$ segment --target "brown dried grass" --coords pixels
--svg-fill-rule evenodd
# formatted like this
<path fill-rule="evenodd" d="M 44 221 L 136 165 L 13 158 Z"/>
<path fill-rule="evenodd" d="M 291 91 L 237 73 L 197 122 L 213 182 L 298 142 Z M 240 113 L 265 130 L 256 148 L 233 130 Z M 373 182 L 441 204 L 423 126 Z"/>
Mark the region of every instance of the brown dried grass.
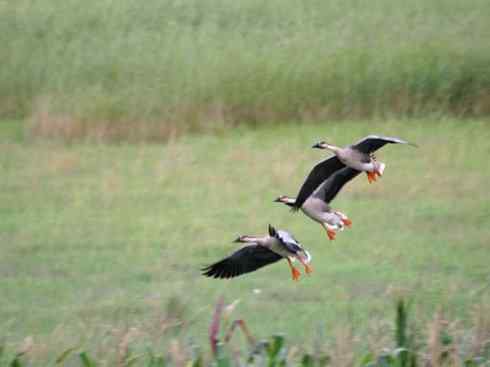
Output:
<path fill-rule="evenodd" d="M 214 103 L 194 105 L 182 105 L 164 109 L 159 118 L 145 119 L 107 119 L 79 117 L 74 114 L 57 112 L 51 108 L 50 98 L 39 99 L 34 108 L 28 127 L 28 131 L 31 137 L 39 138 L 60 139 L 67 142 L 71 142 L 85 139 L 100 142 L 138 141 L 157 142 L 168 141 L 189 133 L 218 133 L 241 124 L 255 126 L 267 123 L 275 123 L 291 121 L 300 122 L 322 122 L 330 120 L 385 118 L 396 116 L 417 116 L 430 113 L 463 117 L 485 116 L 490 115 L 490 93 L 483 91 L 478 95 L 455 103 L 450 103 L 442 97 L 428 98 L 424 100 L 404 89 L 390 96 L 383 96 L 378 100 L 370 98 L 363 102 L 347 101 L 342 99 L 319 105 L 306 103 L 293 109 L 282 110 L 269 105 L 227 105 L 220 103 Z"/>

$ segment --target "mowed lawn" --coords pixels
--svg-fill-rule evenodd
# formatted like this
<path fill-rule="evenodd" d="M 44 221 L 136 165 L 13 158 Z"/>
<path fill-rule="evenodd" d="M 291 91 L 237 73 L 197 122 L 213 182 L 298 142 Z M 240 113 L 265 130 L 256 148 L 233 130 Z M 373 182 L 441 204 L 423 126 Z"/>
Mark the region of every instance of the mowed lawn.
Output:
<path fill-rule="evenodd" d="M 157 324 L 172 312 L 187 321 L 183 334 L 203 340 L 214 303 L 222 294 L 227 302 L 241 300 L 233 316 L 245 319 L 253 333 L 261 338 L 280 331 L 297 340 L 310 340 L 320 328 L 327 335 L 338 327 L 352 325 L 357 333 L 366 333 L 392 319 L 393 298 L 400 293 L 413 297 L 418 319 L 429 319 L 440 305 L 455 318 L 466 320 L 477 302 L 489 302 L 490 264 L 490 123 L 481 121 L 434 120 L 429 118 L 414 121 L 350 122 L 272 126 L 256 129 L 238 128 L 221 135 L 191 136 L 164 144 L 71 144 L 22 138 L 15 123 L 3 123 L 0 150 L 1 179 L 0 184 L 0 326 L 4 339 L 15 343 L 30 335 L 59 351 L 93 335 L 105 338 L 103 330 Z M 323 229 L 300 213 L 294 214 L 272 200 L 281 194 L 295 195 L 309 169 L 327 153 L 309 148 L 315 142 L 325 139 L 343 146 L 369 133 L 395 135 L 417 143 L 421 147 L 387 146 L 378 153 L 378 159 L 387 163 L 385 174 L 377 183 L 369 185 L 364 174 L 348 185 L 333 204 L 352 218 L 353 228 L 338 234 L 336 241 L 328 241 Z M 233 280 L 217 280 L 201 277 L 199 269 L 237 249 L 236 235 L 265 233 L 268 223 L 290 230 L 313 254 L 313 274 L 293 283 L 285 261 Z"/>

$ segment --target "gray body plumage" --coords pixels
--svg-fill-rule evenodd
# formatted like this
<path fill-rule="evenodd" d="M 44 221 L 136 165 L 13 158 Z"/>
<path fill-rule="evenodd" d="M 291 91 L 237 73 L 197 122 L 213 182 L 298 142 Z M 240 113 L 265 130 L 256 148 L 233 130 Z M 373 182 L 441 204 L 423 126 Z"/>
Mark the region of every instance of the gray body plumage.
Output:
<path fill-rule="evenodd" d="M 415 146 L 415 145 L 399 138 L 375 135 L 368 135 L 355 143 L 342 148 L 335 147 L 334 152 L 340 161 L 347 166 L 360 171 L 370 172 L 378 169 L 379 165 L 374 159 L 373 161 L 371 154 L 387 144 L 407 144 Z"/>
<path fill-rule="evenodd" d="M 312 194 L 303 201 L 299 209 L 306 215 L 313 220 L 323 225 L 327 224 L 337 229 L 341 229 L 344 227 L 343 216 L 340 212 L 336 211 L 331 208 L 330 204 L 346 183 L 358 175 L 361 172 L 346 166 L 336 171 L 326 179 L 314 190 Z M 280 201 L 296 209 L 297 205 L 296 200 L 288 198 L 280 198 L 276 201 Z M 301 188 L 308 187 L 309 183 L 307 179 Z"/>
<path fill-rule="evenodd" d="M 352 148 L 352 146 L 348 146 L 350 147 L 342 148 L 336 152 L 336 155 L 341 162 L 346 166 L 354 169 L 360 171 L 371 171 L 375 170 L 375 161 L 372 161 L 371 157 L 369 154 L 361 152 Z"/>
<path fill-rule="evenodd" d="M 338 228 L 342 228 L 343 226 L 342 220 L 339 215 L 336 214 L 329 205 L 317 197 L 312 196 L 307 199 L 301 208 L 302 212 L 313 220 L 321 224 L 326 223 L 334 227 Z"/>

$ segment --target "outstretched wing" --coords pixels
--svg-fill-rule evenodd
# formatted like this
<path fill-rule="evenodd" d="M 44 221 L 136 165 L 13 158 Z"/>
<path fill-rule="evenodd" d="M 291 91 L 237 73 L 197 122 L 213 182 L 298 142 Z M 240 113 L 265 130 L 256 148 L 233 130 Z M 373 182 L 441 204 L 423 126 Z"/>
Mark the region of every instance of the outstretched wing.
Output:
<path fill-rule="evenodd" d="M 307 177 L 300 189 L 295 202 L 292 209 L 299 209 L 312 193 L 331 175 L 338 170 L 346 166 L 335 156 L 333 156 L 313 166 L 314 167 Z"/>
<path fill-rule="evenodd" d="M 231 278 L 254 271 L 260 268 L 278 261 L 283 258 L 281 256 L 273 252 L 267 248 L 259 245 L 249 245 L 242 248 L 222 260 L 208 266 L 202 269 L 203 275 L 216 278 Z"/>
<path fill-rule="evenodd" d="M 344 167 L 333 174 L 319 186 L 317 190 L 312 194 L 316 197 L 322 200 L 328 204 L 333 200 L 345 184 L 357 176 L 361 171 L 356 170 L 349 167 Z"/>
<path fill-rule="evenodd" d="M 367 154 L 374 152 L 382 147 L 387 144 L 408 144 L 413 146 L 417 145 L 408 142 L 399 138 L 373 135 L 370 135 L 365 137 L 350 147 Z"/>

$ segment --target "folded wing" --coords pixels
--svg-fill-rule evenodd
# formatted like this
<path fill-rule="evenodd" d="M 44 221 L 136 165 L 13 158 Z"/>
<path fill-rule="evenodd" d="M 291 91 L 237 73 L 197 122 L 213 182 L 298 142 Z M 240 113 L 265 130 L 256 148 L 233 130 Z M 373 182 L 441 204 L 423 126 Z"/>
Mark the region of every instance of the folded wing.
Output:
<path fill-rule="evenodd" d="M 285 231 L 281 230 L 277 230 L 276 233 L 276 238 L 293 254 L 303 250 L 302 247 L 296 239 L 289 233 Z"/>

